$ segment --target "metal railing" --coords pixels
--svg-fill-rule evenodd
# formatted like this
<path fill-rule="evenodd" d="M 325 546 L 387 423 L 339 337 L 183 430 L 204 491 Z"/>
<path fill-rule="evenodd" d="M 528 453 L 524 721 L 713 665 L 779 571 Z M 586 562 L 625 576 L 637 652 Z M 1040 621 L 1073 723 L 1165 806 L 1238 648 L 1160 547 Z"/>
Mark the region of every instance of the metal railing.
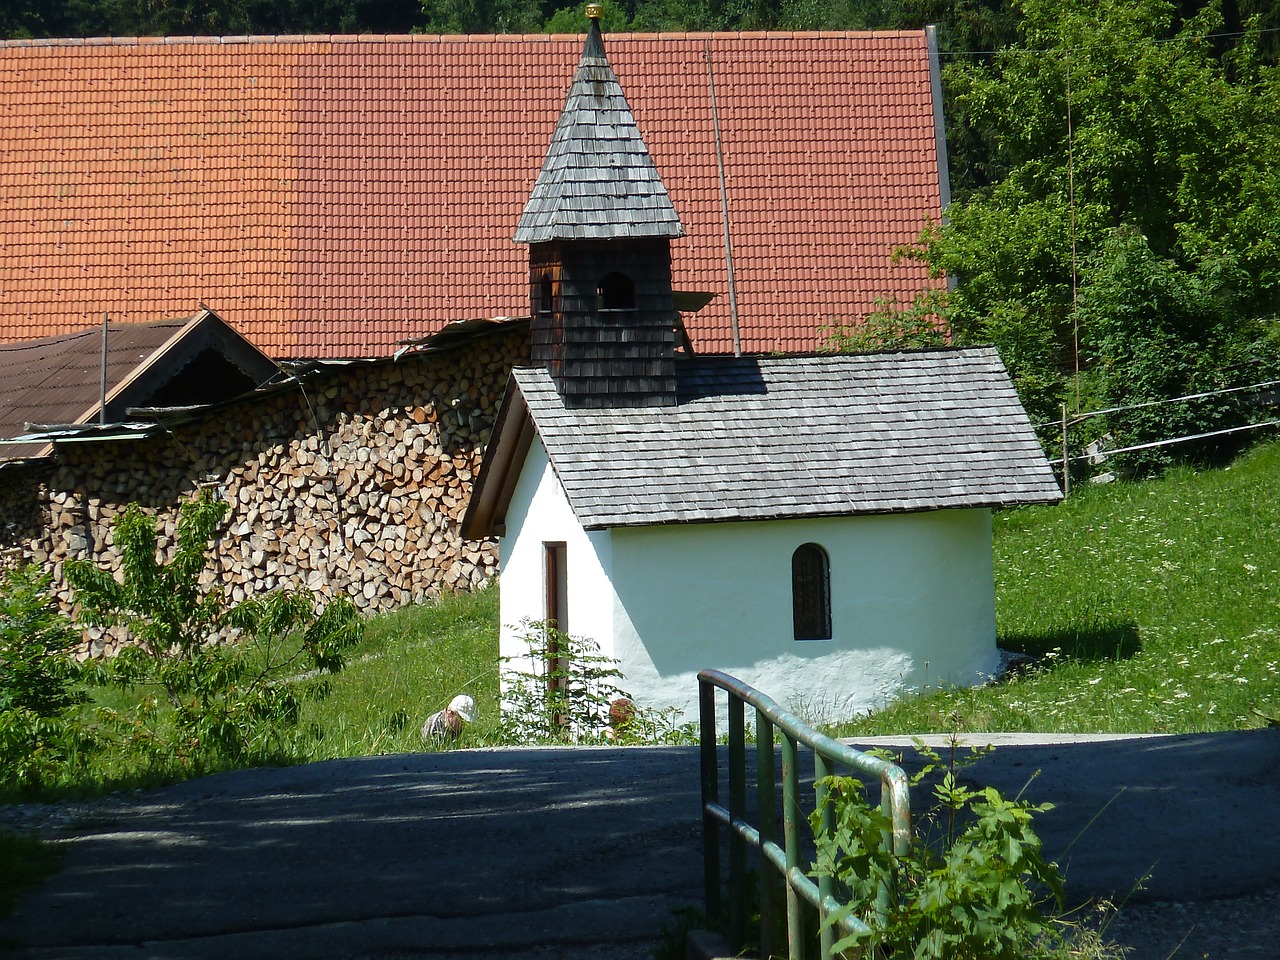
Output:
<path fill-rule="evenodd" d="M 1253 384 L 1078 412 L 1071 416 L 1067 403 L 1061 405 L 1061 419 L 1032 425 L 1037 432 L 1052 427 L 1057 433 L 1061 456 L 1049 460 L 1050 465 L 1061 470 L 1064 495 L 1069 496 L 1071 491 L 1071 463 L 1087 461 L 1099 464 L 1114 456 L 1280 426 L 1279 419 L 1249 422 L 1239 425 L 1109 448 L 1099 445 L 1094 449 L 1086 448 L 1079 454 L 1071 454 L 1070 431 L 1096 417 L 1175 404 L 1184 404 L 1241 393 L 1252 394 L 1254 398 L 1247 405 L 1254 407 L 1275 407 L 1280 400 L 1280 380 L 1270 380 Z"/>
<path fill-rule="evenodd" d="M 907 853 L 911 842 L 910 807 L 907 776 L 900 767 L 838 742 L 810 728 L 760 691 L 718 670 L 704 670 L 699 673 L 701 773 L 705 893 L 709 920 L 721 916 L 721 828 L 728 829 L 729 882 L 728 905 L 729 938 L 735 951 L 742 948 L 746 935 L 748 846 L 758 850 L 756 891 L 760 916 L 760 956 L 776 956 L 775 933 L 784 887 L 788 958 L 802 960 L 806 952 L 805 909 L 818 911 L 821 958 L 832 958 L 838 925 L 847 933 L 866 933 L 864 921 L 852 915 L 834 924 L 824 921 L 840 907 L 830 876 L 811 880 L 801 862 L 801 825 L 808 823 L 808 814 L 801 809 L 798 747 L 802 744 L 813 749 L 816 805 L 822 812 L 821 830 L 834 831 L 834 814 L 821 781 L 843 767 L 877 778 L 881 784 L 881 805 L 893 827 L 882 839 L 898 857 Z M 728 807 L 720 803 L 720 772 L 716 725 L 717 687 L 728 694 Z M 756 825 L 747 820 L 746 734 L 745 704 L 754 707 L 756 723 Z M 775 747 L 779 733 L 782 765 L 782 844 L 778 842 L 778 824 Z M 880 907 L 887 906 L 890 890 L 880 891 Z"/>

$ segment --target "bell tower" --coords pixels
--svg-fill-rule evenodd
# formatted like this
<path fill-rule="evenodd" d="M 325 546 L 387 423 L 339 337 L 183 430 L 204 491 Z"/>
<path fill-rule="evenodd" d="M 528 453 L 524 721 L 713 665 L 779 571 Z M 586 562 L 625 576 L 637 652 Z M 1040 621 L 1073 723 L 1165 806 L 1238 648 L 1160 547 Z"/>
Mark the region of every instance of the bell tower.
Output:
<path fill-rule="evenodd" d="M 588 5 L 589 28 L 583 53 L 542 167 L 515 234 L 515 242 L 529 244 L 533 364 L 548 370 L 567 407 L 675 406 L 675 309 L 672 296 L 670 241 L 684 235 L 684 229 L 641 136 L 617 78 L 607 60 L 599 25 L 600 7 Z"/>

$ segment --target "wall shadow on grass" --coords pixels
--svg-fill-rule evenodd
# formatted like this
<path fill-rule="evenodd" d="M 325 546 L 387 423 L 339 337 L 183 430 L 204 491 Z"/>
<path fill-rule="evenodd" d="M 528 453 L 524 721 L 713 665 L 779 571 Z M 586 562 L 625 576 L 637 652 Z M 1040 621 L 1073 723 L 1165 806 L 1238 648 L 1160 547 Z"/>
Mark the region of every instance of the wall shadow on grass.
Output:
<path fill-rule="evenodd" d="M 1052 651 L 1058 651 L 1060 657 L 1083 661 L 1124 660 L 1132 657 L 1140 651 L 1141 645 L 1138 625 L 1130 620 L 1095 620 L 1045 631 L 1007 633 L 999 636 L 999 644 L 1002 649 L 1024 654 L 1034 660 L 1039 660 Z"/>

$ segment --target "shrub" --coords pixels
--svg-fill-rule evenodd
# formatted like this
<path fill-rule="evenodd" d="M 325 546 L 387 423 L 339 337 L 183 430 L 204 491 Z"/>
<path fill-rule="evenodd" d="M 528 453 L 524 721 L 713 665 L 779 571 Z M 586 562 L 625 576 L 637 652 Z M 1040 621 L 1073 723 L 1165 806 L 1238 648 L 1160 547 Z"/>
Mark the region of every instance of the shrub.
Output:
<path fill-rule="evenodd" d="M 1229 259 L 1210 260 L 1189 269 L 1154 254 L 1144 236 L 1128 229 L 1115 230 L 1087 274 L 1080 295 L 1081 325 L 1091 331 L 1104 404 L 1131 408 L 1108 414 L 1107 423 L 1119 446 L 1131 446 L 1237 426 L 1249 420 L 1244 396 L 1228 394 L 1169 404 L 1137 406 L 1244 385 L 1270 371 L 1258 364 L 1257 345 L 1265 328 L 1246 314 L 1240 303 L 1248 279 Z M 1126 467 L 1143 474 L 1157 470 L 1174 461 L 1170 447 L 1157 447 L 1124 455 Z M 1210 457 L 1221 444 L 1212 442 L 1178 447 L 1179 456 Z"/>
<path fill-rule="evenodd" d="M 904 306 L 895 297 L 877 297 L 874 310 L 852 325 L 838 322 L 823 331 L 826 338 L 824 349 L 838 353 L 862 353 L 919 349 L 945 346 L 948 342 L 945 294 L 929 288 L 917 296 L 912 303 Z"/>
<path fill-rule="evenodd" d="M 0 580 L 0 781 L 20 789 L 33 788 L 54 778 L 75 754 L 75 732 L 68 720 L 68 712 L 85 698 L 72 687 L 79 670 L 69 652 L 79 637 L 48 592 L 50 578 L 25 568 L 5 573 Z"/>
<path fill-rule="evenodd" d="M 525 619 L 520 638 L 527 647 L 524 656 L 502 658 L 502 724 L 504 740 L 511 743 L 562 743 L 697 744 L 697 731 L 689 724 L 677 725 L 678 711 L 660 711 L 639 706 L 618 684 L 624 678 L 615 659 L 601 655 L 599 645 L 592 639 L 571 636 L 543 622 Z"/>
<path fill-rule="evenodd" d="M 820 782 L 826 794 L 811 819 L 817 843 L 814 875 L 834 877 L 848 891 L 847 903 L 828 923 L 853 914 L 866 924 L 866 933 L 848 935 L 836 943 L 837 950 L 872 947 L 919 960 L 1015 960 L 1052 955 L 1058 945 L 1056 932 L 1041 910 L 1047 902 L 1062 903 L 1062 880 L 1055 864 L 1046 861 L 1032 823 L 1033 815 L 1052 808 L 1004 797 L 992 787 L 973 789 L 958 783 L 950 767 L 932 790 L 937 804 L 922 821 L 924 828 L 907 854 L 898 858 L 884 848 L 883 838 L 892 829 L 888 814 L 866 802 L 863 783 L 853 777 L 829 777 Z M 936 753 L 918 745 L 930 762 L 913 780 L 913 786 L 943 765 Z M 825 807 L 833 809 L 835 826 L 831 834 L 822 831 L 821 818 Z M 887 901 L 876 901 L 882 889 L 890 891 Z"/>
<path fill-rule="evenodd" d="M 525 619 L 522 623 L 521 639 L 527 649 L 522 657 L 503 657 L 501 675 L 504 736 L 511 742 L 524 743 L 600 741 L 609 728 L 611 703 L 630 697 L 615 684 L 622 676 L 615 660 L 602 656 L 596 641 L 569 635 L 544 622 Z"/>
<path fill-rule="evenodd" d="M 122 554 L 121 580 L 83 560 L 67 563 L 67 574 L 87 624 L 124 628 L 134 644 L 95 666 L 92 677 L 99 683 L 152 690 L 130 714 L 105 709 L 100 713 L 106 724 L 147 760 L 201 770 L 212 764 L 238 764 L 280 753 L 299 717 L 301 699 L 293 678 L 302 672 L 334 673 L 342 669 L 344 652 L 359 640 L 363 624 L 353 604 L 341 597 L 320 610 L 310 593 L 280 590 L 230 606 L 216 590 L 202 591 L 199 581 L 227 505 L 202 495 L 183 504 L 177 525 L 175 549 L 167 563 L 158 560 L 156 521 L 131 504 L 116 523 L 115 540 Z M 312 696 L 324 696 L 327 686 L 315 683 L 308 688 Z"/>

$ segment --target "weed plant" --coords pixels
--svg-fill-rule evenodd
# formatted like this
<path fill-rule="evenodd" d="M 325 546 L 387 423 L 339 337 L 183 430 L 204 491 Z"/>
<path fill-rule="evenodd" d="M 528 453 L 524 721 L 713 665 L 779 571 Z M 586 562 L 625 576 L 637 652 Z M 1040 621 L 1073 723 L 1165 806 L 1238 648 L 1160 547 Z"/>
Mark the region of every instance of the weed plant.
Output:
<path fill-rule="evenodd" d="M 844 905 L 826 918 L 833 925 L 851 917 L 861 922 L 848 931 L 838 926 L 835 949 L 856 956 L 907 956 L 924 960 L 1122 960 L 1125 950 L 1105 938 L 1105 922 L 1086 922 L 1063 915 L 1064 887 L 1058 864 L 1045 860 L 1033 820 L 1054 806 L 1006 797 L 992 787 L 969 787 L 958 780 L 956 772 L 990 752 L 989 748 L 958 754 L 957 718 L 953 718 L 951 746 L 947 759 L 917 739 L 916 750 L 925 763 L 909 778 L 914 798 L 927 797 L 913 824 L 914 840 L 906 852 L 895 856 L 886 846 L 893 826 L 887 813 L 867 801 L 864 783 L 852 776 L 833 776 L 820 781 L 820 801 L 810 820 L 817 848 L 812 875 L 833 878 Z M 901 761 L 878 750 L 883 759 Z M 828 816 L 832 829 L 823 828 Z"/>
<path fill-rule="evenodd" d="M 630 696 L 617 685 L 623 677 L 616 660 L 601 655 L 597 642 L 557 630 L 550 622 L 522 620 L 519 638 L 526 648 L 523 656 L 502 658 L 502 677 L 504 708 L 504 735 L 512 743 L 591 743 L 601 741 L 611 728 L 613 703 L 630 705 Z M 631 709 L 619 720 L 632 721 Z"/>
<path fill-rule="evenodd" d="M 699 741 L 695 724 L 677 724 L 679 711 L 664 711 L 638 706 L 619 684 L 625 680 L 617 659 L 601 654 L 598 642 L 559 631 L 545 621 L 522 620 L 519 638 L 526 648 L 522 656 L 502 658 L 503 736 L 508 744 L 596 744 L 637 745 L 641 744 L 692 745 Z"/>
<path fill-rule="evenodd" d="M 1059 506 L 1022 508 L 997 513 L 993 519 L 998 630 L 1000 646 L 1032 656 L 1031 667 L 984 687 L 936 689 L 904 697 L 867 716 L 831 727 L 836 736 L 945 732 L 952 713 L 965 715 L 969 729 L 1042 732 L 1188 733 L 1252 728 L 1280 715 L 1280 498 L 1275 495 L 1280 469 L 1280 441 L 1257 446 L 1226 469 L 1200 472 L 1183 467 L 1151 481 L 1081 487 Z"/>

